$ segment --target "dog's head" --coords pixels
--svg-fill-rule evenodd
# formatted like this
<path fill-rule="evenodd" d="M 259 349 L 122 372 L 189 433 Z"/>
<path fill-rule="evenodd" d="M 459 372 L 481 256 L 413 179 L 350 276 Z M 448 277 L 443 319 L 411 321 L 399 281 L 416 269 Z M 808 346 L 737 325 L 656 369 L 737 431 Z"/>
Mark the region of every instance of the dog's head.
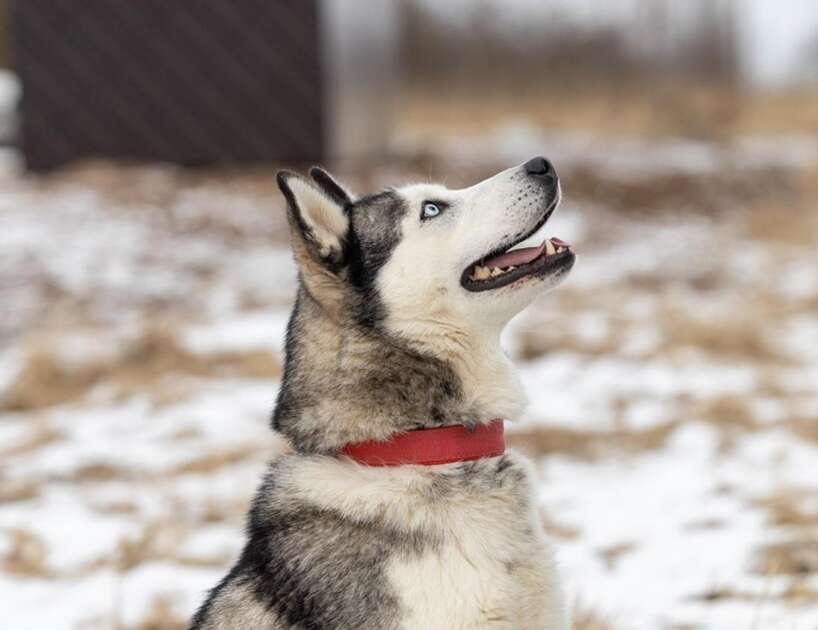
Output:
<path fill-rule="evenodd" d="M 279 174 L 278 183 L 287 200 L 295 255 L 304 287 L 329 313 L 412 340 L 440 333 L 499 329 L 540 293 L 556 285 L 574 265 L 575 256 L 568 246 L 557 239 L 541 241 L 530 247 L 521 247 L 540 231 L 559 203 L 561 193 L 557 174 L 549 161 L 540 156 L 465 189 L 451 190 L 441 185 L 416 184 L 355 198 L 322 169 L 312 168 L 311 180 L 286 171 Z"/>

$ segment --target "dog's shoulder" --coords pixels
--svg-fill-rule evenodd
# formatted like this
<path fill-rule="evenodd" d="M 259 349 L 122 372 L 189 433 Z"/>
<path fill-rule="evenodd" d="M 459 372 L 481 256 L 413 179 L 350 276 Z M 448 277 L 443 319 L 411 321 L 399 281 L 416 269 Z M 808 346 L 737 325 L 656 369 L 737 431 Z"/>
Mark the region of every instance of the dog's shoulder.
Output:
<path fill-rule="evenodd" d="M 531 497 L 532 471 L 528 461 L 513 451 L 498 457 L 437 466 L 366 467 L 344 458 L 287 454 L 271 464 L 259 488 L 248 518 L 248 542 L 238 563 L 211 596 L 207 607 L 224 619 L 224 611 L 234 609 L 269 620 L 271 627 L 328 627 L 395 628 L 404 626 L 407 615 L 424 624 L 428 614 L 444 614 L 448 601 L 462 618 L 503 607 L 502 595 L 515 596 L 514 569 L 539 554 L 541 545 Z M 477 592 L 481 598 L 479 607 L 457 598 L 466 593 L 472 599 Z M 203 629 L 209 616 L 207 610 L 200 614 Z"/>
<path fill-rule="evenodd" d="M 515 451 L 508 451 L 502 456 L 435 466 L 370 467 L 360 465 L 348 459 L 322 456 L 291 456 L 283 458 L 271 466 L 257 496 L 256 503 L 260 511 L 269 510 L 274 514 L 280 510 L 303 509 L 320 511 L 357 523 L 370 523 L 395 530 L 410 531 L 433 538 L 439 537 L 441 528 L 451 532 L 447 518 L 467 518 L 474 510 L 484 513 L 488 510 L 500 519 L 530 506 L 533 472 L 530 462 Z"/>

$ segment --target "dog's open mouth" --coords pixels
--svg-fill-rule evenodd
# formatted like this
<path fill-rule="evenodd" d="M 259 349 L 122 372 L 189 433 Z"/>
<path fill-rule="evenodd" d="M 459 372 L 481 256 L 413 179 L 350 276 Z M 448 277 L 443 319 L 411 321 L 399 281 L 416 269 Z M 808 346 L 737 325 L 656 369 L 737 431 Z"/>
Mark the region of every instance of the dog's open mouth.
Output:
<path fill-rule="evenodd" d="M 464 271 L 461 283 L 466 290 L 475 292 L 494 289 L 506 286 L 528 276 L 543 276 L 571 264 L 575 257 L 570 245 L 558 238 L 547 239 L 539 246 L 514 249 L 515 245 L 503 252 L 483 259 L 473 264 Z"/>

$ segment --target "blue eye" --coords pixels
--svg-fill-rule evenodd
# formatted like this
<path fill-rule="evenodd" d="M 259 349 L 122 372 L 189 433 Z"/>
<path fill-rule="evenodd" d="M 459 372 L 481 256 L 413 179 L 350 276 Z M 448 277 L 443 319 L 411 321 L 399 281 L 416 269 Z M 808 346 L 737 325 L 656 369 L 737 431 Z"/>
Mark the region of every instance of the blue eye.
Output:
<path fill-rule="evenodd" d="M 431 202 L 425 202 L 423 205 L 421 219 L 426 219 L 433 218 L 439 215 L 442 211 L 440 207 L 436 204 Z"/>

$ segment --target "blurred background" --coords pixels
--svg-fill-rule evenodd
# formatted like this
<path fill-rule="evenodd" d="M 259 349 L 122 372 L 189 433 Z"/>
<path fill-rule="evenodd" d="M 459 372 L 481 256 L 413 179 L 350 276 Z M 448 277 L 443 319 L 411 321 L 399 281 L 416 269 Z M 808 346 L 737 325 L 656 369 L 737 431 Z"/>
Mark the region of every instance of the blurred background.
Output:
<path fill-rule="evenodd" d="M 536 457 L 543 524 L 553 540 L 580 630 L 818 629 L 818 4 L 809 0 L 517 0 L 263 1 L 0 0 L 0 599 L 8 628 L 177 630 L 241 550 L 244 512 L 276 440 L 267 424 L 281 370 L 283 331 L 296 284 L 275 171 L 322 162 L 359 194 L 417 179 L 464 186 L 541 153 L 556 162 L 566 197 L 548 232 L 574 243 L 580 257 L 568 281 L 512 322 L 504 342 L 521 371 L 532 404 L 510 431 L 510 443 Z"/>

